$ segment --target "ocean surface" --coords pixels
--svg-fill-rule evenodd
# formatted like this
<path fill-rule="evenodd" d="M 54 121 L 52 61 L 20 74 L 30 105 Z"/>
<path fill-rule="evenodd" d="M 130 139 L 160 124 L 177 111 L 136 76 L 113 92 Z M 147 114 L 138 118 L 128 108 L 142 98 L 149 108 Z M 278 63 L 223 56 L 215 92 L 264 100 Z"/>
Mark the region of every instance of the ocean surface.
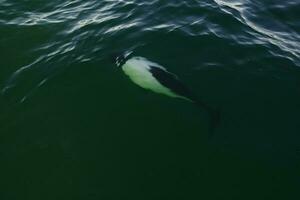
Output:
<path fill-rule="evenodd" d="M 274 199 L 295 200 L 300 198 L 300 8 L 300 0 L 177 0 L 168 1 L 152 0 L 54 0 L 50 1 L 34 0 L 0 0 L 0 200 L 11 200 L 175 200 L 265 200 Z M 139 88 L 111 61 L 111 55 L 117 52 L 130 52 L 134 55 L 146 58 L 163 66 L 176 75 L 196 94 L 204 101 L 221 110 L 221 122 L 212 135 L 209 131 L 209 120 L 205 112 L 190 102 L 153 93 Z"/>

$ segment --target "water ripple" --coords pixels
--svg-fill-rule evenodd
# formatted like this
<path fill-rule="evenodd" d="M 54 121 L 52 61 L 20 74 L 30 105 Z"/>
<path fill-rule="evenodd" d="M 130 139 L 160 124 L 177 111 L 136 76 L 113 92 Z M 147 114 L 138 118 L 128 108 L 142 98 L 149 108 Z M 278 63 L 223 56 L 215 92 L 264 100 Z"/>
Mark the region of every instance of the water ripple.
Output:
<path fill-rule="evenodd" d="M 279 21 L 271 17 L 269 13 L 265 9 L 261 9 L 267 7 L 256 1 L 246 1 L 242 2 L 238 1 L 232 1 L 214 0 L 220 7 L 223 11 L 231 15 L 238 20 L 253 30 L 252 35 L 257 39 L 263 42 L 267 42 L 279 48 L 283 52 L 277 54 L 279 54 L 293 60 L 296 65 L 300 66 L 299 60 L 300 56 L 300 38 L 298 34 L 287 26 Z M 269 52 L 274 52 L 273 47 Z M 289 53 L 289 54 L 282 53 L 284 52 Z M 234 12 L 237 11 L 237 14 Z"/>
<path fill-rule="evenodd" d="M 146 48 L 152 45 L 158 49 L 162 48 L 160 54 L 171 51 L 183 52 L 183 48 L 193 47 L 192 51 L 201 51 L 208 49 L 212 52 L 219 52 L 218 45 L 222 45 L 225 50 L 222 57 L 210 56 L 212 60 L 202 60 L 204 66 L 212 66 L 204 63 L 221 63 L 225 60 L 229 60 L 226 56 L 232 56 L 231 63 L 240 66 L 254 59 L 258 62 L 271 56 L 291 61 L 295 66 L 300 66 L 300 49 L 299 22 L 296 17 L 292 19 L 285 15 L 280 18 L 276 17 L 289 10 L 293 16 L 297 16 L 297 8 L 300 4 L 296 1 L 288 1 L 284 4 L 280 1 L 267 5 L 262 2 L 251 0 L 240 1 L 234 0 L 191 0 L 164 2 L 157 0 L 144 1 L 140 0 L 124 0 L 120 1 L 110 0 L 101 1 L 91 0 L 87 1 L 73 0 L 64 1 L 58 0 L 46 3 L 35 1 L 27 4 L 5 0 L 0 0 L 0 26 L 8 30 L 14 30 L 27 34 L 27 38 L 32 39 L 31 32 L 40 30 L 32 27 L 38 27 L 45 32 L 45 36 L 41 31 L 37 37 L 41 38 L 38 44 L 29 47 L 28 52 L 32 52 L 32 60 L 20 66 L 15 66 L 15 70 L 6 80 L 2 90 L 5 94 L 25 81 L 30 77 L 34 77 L 32 83 L 26 90 L 29 91 L 42 85 L 59 71 L 64 70 L 77 63 L 101 62 L 113 51 L 138 49 L 142 52 L 147 52 Z M 242 57 L 236 58 L 234 53 L 228 54 L 233 50 L 238 53 L 244 53 Z M 14 40 L 13 36 L 0 40 L 3 43 Z M 218 44 L 212 47 L 211 43 Z M 162 43 L 167 45 L 161 47 Z"/>

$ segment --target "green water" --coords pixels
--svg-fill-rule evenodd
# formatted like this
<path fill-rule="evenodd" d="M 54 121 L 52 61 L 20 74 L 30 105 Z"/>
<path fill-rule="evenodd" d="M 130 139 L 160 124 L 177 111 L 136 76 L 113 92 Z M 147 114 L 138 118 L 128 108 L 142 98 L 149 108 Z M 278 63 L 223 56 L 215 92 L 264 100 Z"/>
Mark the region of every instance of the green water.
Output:
<path fill-rule="evenodd" d="M 300 102 L 300 18 L 298 1 L 213 0 L 157 1 L 113 1 L 77 0 L 63 1 L 57 0 L 49 2 L 0 0 L 0 200 L 6 200 L 129 199 L 146 200 L 239 199 L 299 199 L 300 173 L 300 129 L 299 124 Z M 109 58 L 113 52 L 131 51 L 137 56 L 142 56 L 163 66 L 177 75 L 193 91 L 210 105 L 221 108 L 221 122 L 212 136 L 208 130 L 209 120 L 204 111 L 185 101 L 145 91 L 134 84 Z"/>

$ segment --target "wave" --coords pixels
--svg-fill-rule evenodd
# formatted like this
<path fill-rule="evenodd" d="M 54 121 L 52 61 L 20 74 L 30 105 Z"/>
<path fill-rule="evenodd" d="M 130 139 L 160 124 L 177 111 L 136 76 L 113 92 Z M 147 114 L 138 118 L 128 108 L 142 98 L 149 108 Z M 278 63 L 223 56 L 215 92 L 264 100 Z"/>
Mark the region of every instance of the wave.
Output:
<path fill-rule="evenodd" d="M 255 1 L 236 1 L 214 0 L 220 7 L 221 10 L 232 16 L 252 30 L 247 32 L 249 33 L 258 40 L 271 44 L 271 46 L 269 49 L 270 53 L 274 55 L 279 55 L 288 58 L 293 61 L 295 65 L 300 66 L 300 38 L 299 34 L 282 22 L 273 17 L 270 12 L 266 9 L 267 5 L 262 4 L 261 2 Z M 282 52 L 280 52 L 275 48 L 273 46 L 277 47 Z"/>
<path fill-rule="evenodd" d="M 234 0 L 229 1 L 225 0 L 192 0 L 165 2 L 154 0 L 145 2 L 140 0 L 122 1 L 107 0 L 103 1 L 91 0 L 87 1 L 73 0 L 65 1 L 59 0 L 43 3 L 36 1 L 26 4 L 22 2 L 13 2 L 6 0 L 2 0 L 0 7 L 0 26 L 13 29 L 21 32 L 27 30 L 29 34 L 33 31 L 44 30 L 36 35 L 46 32 L 45 36 L 41 34 L 41 41 L 36 45 L 30 47 L 29 52 L 33 55 L 31 61 L 21 66 L 15 66 L 16 70 L 3 82 L 2 95 L 7 94 L 29 77 L 34 79 L 26 90 L 25 94 L 21 95 L 23 100 L 33 91 L 43 85 L 60 71 L 67 70 L 76 63 L 105 63 L 106 58 L 111 52 L 132 49 L 136 49 L 142 52 L 146 52 L 146 47 L 164 48 L 158 50 L 157 54 L 172 51 L 177 45 L 179 49 L 189 45 L 194 48 L 204 49 L 211 49 L 211 43 L 224 45 L 223 48 L 245 50 L 246 54 L 256 48 L 258 52 L 253 52 L 247 57 L 255 58 L 258 54 L 265 58 L 280 58 L 289 60 L 296 66 L 300 67 L 300 42 L 298 18 L 293 19 L 276 17 L 276 13 L 290 12 L 296 15 L 295 7 L 299 6 L 300 4 L 294 1 L 288 1 L 269 4 L 253 0 L 238 1 Z M 232 57 L 233 63 L 245 63 L 249 58 Z M 202 64 L 209 63 L 221 63 L 223 60 L 202 60 Z M 159 46 L 163 43 L 169 44 L 163 47 Z M 210 51 L 218 51 L 218 46 Z M 177 50 L 183 53 L 185 50 Z M 196 55 L 192 51 L 190 55 Z"/>

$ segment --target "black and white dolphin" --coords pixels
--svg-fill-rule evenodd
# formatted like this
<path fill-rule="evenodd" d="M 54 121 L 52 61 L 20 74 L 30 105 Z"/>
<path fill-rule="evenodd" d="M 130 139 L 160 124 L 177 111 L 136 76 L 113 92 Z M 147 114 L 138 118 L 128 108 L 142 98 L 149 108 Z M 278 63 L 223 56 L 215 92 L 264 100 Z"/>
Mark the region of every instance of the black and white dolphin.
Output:
<path fill-rule="evenodd" d="M 131 57 L 128 55 L 120 55 L 115 57 L 115 62 L 117 66 L 121 68 L 124 72 L 134 83 L 143 88 L 158 93 L 166 95 L 172 97 L 184 99 L 194 103 L 198 106 L 207 110 L 211 114 L 212 118 L 212 125 L 211 129 L 215 127 L 219 120 L 219 113 L 214 109 L 208 105 L 199 100 L 196 95 L 189 90 L 178 78 L 175 74 L 169 72 L 162 66 L 156 63 L 150 61 L 145 58 L 141 57 Z"/>

